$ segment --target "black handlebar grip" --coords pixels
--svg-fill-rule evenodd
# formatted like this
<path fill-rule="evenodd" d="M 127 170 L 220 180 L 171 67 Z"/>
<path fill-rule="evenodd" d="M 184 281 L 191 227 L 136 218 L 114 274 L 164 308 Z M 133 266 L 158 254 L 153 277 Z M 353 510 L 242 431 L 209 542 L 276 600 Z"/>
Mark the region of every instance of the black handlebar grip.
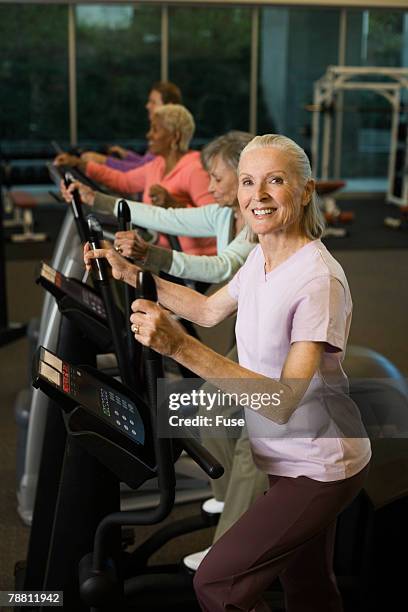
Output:
<path fill-rule="evenodd" d="M 153 277 L 149 272 L 143 271 L 138 272 L 137 286 L 139 290 L 141 298 L 152 301 L 152 302 L 156 303 L 158 299 L 156 285 Z M 149 378 L 156 379 L 163 376 L 162 369 L 162 359 L 161 355 L 150 348 L 144 346 L 143 349 L 147 369 L 150 367 L 149 364 L 154 364 L 151 372 Z M 156 405 L 156 400 L 153 401 L 153 392 L 150 393 L 152 405 Z M 147 386 L 149 387 L 149 382 L 147 382 Z M 152 373 L 154 369 L 155 374 Z"/>
<path fill-rule="evenodd" d="M 158 298 L 156 285 L 153 276 L 149 272 L 143 271 L 138 271 L 138 278 L 137 287 L 139 288 L 141 296 L 144 299 L 150 300 L 157 303 Z"/>
<path fill-rule="evenodd" d="M 192 437 L 187 437 L 181 441 L 184 449 L 190 456 L 205 472 L 211 479 L 219 479 L 224 473 L 224 468 L 219 462 L 202 444 Z"/>
<path fill-rule="evenodd" d="M 72 193 L 72 201 L 71 201 L 75 218 L 79 219 L 84 218 L 82 207 L 82 204 L 78 189 L 75 189 Z M 67 171 L 64 176 L 64 183 L 67 189 L 75 180 L 72 174 Z"/>
<path fill-rule="evenodd" d="M 76 188 L 72 193 L 71 206 L 77 227 L 82 243 L 85 243 L 89 238 L 88 234 L 88 230 L 83 212 L 82 203 L 79 192 Z M 66 172 L 64 175 L 64 183 L 67 188 L 76 180 L 70 172 Z"/>
<path fill-rule="evenodd" d="M 118 204 L 118 208 L 117 215 L 119 223 L 119 227 L 120 231 L 126 231 L 131 229 L 131 220 L 130 209 L 128 204 L 125 199 L 121 199 Z"/>
<path fill-rule="evenodd" d="M 89 232 L 89 236 L 88 239 L 92 250 L 101 249 L 101 240 L 103 235 L 102 228 L 98 220 L 93 215 L 89 215 L 87 220 Z M 105 283 L 109 283 L 108 265 L 105 259 L 96 258 L 92 260 L 92 269 L 94 278 L 99 282 Z"/>

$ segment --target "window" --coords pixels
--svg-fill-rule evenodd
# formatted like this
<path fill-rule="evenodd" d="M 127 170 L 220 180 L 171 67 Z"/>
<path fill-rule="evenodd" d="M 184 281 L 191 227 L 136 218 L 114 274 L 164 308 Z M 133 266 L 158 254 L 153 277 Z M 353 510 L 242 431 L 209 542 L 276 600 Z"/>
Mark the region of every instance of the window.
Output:
<path fill-rule="evenodd" d="M 261 14 L 260 35 L 258 109 L 258 133 L 276 132 L 284 134 L 295 140 L 309 152 L 310 146 L 312 114 L 306 109 L 313 101 L 313 83 L 324 74 L 328 64 L 338 64 L 339 15 L 341 11 L 330 9 L 315 9 L 263 8 Z"/>
<path fill-rule="evenodd" d="M 387 177 L 390 145 L 392 109 L 389 102 L 377 93 L 365 91 L 350 91 L 344 93 L 343 134 L 342 141 L 342 175 L 347 178 L 363 177 L 380 179 Z M 349 10 L 347 14 L 347 44 L 346 61 L 348 66 L 387 67 L 408 67 L 407 55 L 408 49 L 408 32 L 406 14 L 400 11 L 362 10 Z M 384 77 L 374 76 L 365 78 L 371 81 L 380 80 L 384 81 Z"/>
<path fill-rule="evenodd" d="M 249 122 L 249 93 L 251 30 L 251 10 L 247 8 L 174 7 L 169 10 L 169 78 L 181 88 L 185 105 L 191 110 L 196 122 L 196 138 L 205 141 L 233 129 L 248 130 Z"/>
<path fill-rule="evenodd" d="M 26 153 L 39 151 L 53 139 L 63 142 L 69 139 L 68 81 L 67 74 L 68 65 L 67 34 L 67 8 L 63 6 L 46 6 L 20 5 L 13 6 L 9 5 L 0 5 L 0 47 L 1 117 L 0 132 L 3 152 L 10 155 L 17 154 L 21 148 Z"/>
<path fill-rule="evenodd" d="M 119 142 L 143 146 L 148 125 L 146 112 L 144 107 L 151 84 L 160 78 L 160 22 L 161 14 L 160 7 L 143 5 L 100 6 L 96 5 L 85 6 L 79 5 L 76 10 L 77 40 L 77 81 L 78 139 L 92 148 L 98 145 Z"/>
<path fill-rule="evenodd" d="M 404 50 L 407 58 L 408 36 L 407 20 L 404 13 L 400 11 L 389 11 L 373 10 L 359 11 L 348 10 L 347 15 L 347 48 L 346 61 L 347 65 L 362 66 L 369 66 L 400 67 L 404 66 Z M 405 66 L 408 67 L 407 63 L 405 58 Z"/>

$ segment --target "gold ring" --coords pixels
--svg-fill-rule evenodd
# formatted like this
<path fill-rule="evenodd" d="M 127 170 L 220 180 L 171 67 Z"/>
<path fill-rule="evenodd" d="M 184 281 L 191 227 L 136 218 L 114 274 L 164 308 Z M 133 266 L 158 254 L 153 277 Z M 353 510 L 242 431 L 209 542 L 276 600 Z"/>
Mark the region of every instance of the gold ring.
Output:
<path fill-rule="evenodd" d="M 132 325 L 131 329 L 135 334 L 139 334 L 140 326 L 138 325 Z"/>
<path fill-rule="evenodd" d="M 122 252 L 122 251 L 121 247 L 117 246 L 114 247 L 114 248 L 116 252 L 118 252 L 120 255 Z"/>

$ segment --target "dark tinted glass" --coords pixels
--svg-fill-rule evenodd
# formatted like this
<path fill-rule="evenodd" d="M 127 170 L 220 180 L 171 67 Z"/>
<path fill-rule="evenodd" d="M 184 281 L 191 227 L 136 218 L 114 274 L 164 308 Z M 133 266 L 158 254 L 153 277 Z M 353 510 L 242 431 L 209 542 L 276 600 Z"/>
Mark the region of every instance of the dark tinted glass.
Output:
<path fill-rule="evenodd" d="M 79 140 L 96 144 L 137 141 L 144 142 L 144 136 L 147 129 L 147 115 L 144 107 L 151 84 L 160 79 L 160 25 L 161 11 L 159 6 L 136 5 L 106 6 L 80 6 L 76 10 L 77 36 L 77 54 L 78 130 Z"/>
<path fill-rule="evenodd" d="M 192 112 L 196 121 L 196 138 L 206 140 L 232 129 L 248 130 L 249 121 L 249 92 L 251 29 L 251 12 L 250 8 L 222 7 L 206 7 L 174 7 L 169 10 L 169 78 L 180 86 L 185 104 Z"/>
<path fill-rule="evenodd" d="M 0 105 L 1 109 L 0 134 L 3 149 L 17 152 L 20 147 L 27 152 L 42 148 L 52 139 L 67 141 L 69 136 L 68 84 L 67 71 L 68 62 L 67 35 L 67 6 L 15 5 L 0 5 Z"/>

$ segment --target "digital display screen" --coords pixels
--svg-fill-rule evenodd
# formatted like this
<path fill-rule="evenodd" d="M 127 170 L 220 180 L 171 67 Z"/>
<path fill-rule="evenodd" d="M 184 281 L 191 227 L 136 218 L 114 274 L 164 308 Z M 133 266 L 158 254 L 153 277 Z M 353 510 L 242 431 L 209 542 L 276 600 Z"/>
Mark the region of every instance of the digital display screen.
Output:
<path fill-rule="evenodd" d="M 100 430 L 103 435 L 112 440 L 149 465 L 155 465 L 154 449 L 150 421 L 150 412 L 143 400 L 135 395 L 129 395 L 125 390 L 121 393 L 121 386 L 111 385 L 106 380 L 99 380 L 98 375 L 94 374 L 79 366 L 72 366 L 41 346 L 38 364 L 40 378 L 43 382 L 42 389 L 46 391 L 47 385 L 52 385 L 53 389 L 57 388 L 61 397 L 61 405 L 64 410 L 71 410 L 76 406 L 81 406 L 89 416 L 93 415 L 97 419 L 109 427 L 112 432 Z M 95 433 L 99 431 L 95 423 Z M 83 423 L 85 428 L 87 424 L 85 419 Z"/>
<path fill-rule="evenodd" d="M 89 287 L 83 283 L 66 277 L 51 267 L 47 264 L 43 263 L 41 269 L 40 276 L 55 286 L 59 288 L 67 295 L 96 315 L 105 320 L 107 319 L 105 307 L 102 298 L 98 295 Z"/>
<path fill-rule="evenodd" d="M 48 265 L 44 263 L 43 262 L 40 274 L 49 281 L 54 284 L 55 284 L 56 280 L 56 271 Z"/>
<path fill-rule="evenodd" d="M 61 376 L 59 372 L 42 361 L 40 363 L 40 374 L 48 380 L 55 385 L 59 387 L 61 386 Z"/>
<path fill-rule="evenodd" d="M 41 357 L 44 362 L 49 365 L 56 370 L 61 373 L 63 364 L 62 360 L 58 358 L 58 357 L 46 350 L 43 350 L 42 353 Z"/>

